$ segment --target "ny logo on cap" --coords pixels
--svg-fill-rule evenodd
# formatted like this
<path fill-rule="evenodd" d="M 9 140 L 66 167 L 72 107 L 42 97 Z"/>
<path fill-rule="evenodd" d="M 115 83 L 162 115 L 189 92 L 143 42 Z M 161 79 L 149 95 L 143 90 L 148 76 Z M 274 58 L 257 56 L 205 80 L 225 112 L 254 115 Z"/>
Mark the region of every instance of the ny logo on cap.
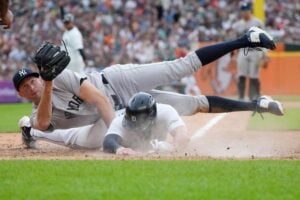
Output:
<path fill-rule="evenodd" d="M 23 69 L 19 71 L 19 74 L 21 77 L 26 75 L 27 73 L 25 69 Z"/>

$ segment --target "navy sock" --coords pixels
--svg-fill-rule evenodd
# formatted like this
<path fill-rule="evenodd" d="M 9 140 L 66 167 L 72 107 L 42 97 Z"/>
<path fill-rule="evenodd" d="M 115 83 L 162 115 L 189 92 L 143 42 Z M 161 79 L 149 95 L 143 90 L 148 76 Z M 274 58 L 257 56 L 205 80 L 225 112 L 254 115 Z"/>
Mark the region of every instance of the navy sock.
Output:
<path fill-rule="evenodd" d="M 255 111 L 257 107 L 257 101 L 255 100 L 251 102 L 246 102 L 228 99 L 216 96 L 206 96 L 208 100 L 209 104 L 209 113 L 219 113 L 226 112 L 245 111 Z"/>
<path fill-rule="evenodd" d="M 247 47 L 249 46 L 249 42 L 246 35 L 244 35 L 244 36 L 236 40 L 232 41 L 224 42 L 209 46 L 201 48 L 195 51 L 195 52 L 202 64 L 203 65 L 205 65 L 213 61 L 214 61 L 224 55 L 233 51 L 234 50 L 242 48 Z"/>

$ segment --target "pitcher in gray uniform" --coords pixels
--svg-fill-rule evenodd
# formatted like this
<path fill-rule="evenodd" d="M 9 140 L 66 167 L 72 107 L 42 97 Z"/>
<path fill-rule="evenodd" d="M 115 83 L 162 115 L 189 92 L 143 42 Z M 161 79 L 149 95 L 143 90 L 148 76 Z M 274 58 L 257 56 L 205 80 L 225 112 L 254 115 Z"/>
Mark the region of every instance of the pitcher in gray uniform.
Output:
<path fill-rule="evenodd" d="M 114 112 L 124 108 L 133 94 L 142 91 L 146 91 L 152 95 L 158 103 L 168 104 L 174 107 L 180 115 L 192 115 L 198 112 L 212 112 L 210 113 L 222 112 L 245 111 L 270 112 L 277 115 L 283 115 L 283 110 L 281 105 L 278 101 L 274 101 L 268 97 L 262 97 L 252 102 L 244 102 L 232 100 L 214 96 L 191 96 L 155 90 L 153 89 L 159 86 L 166 85 L 175 80 L 178 80 L 195 72 L 203 66 L 236 49 L 247 47 L 265 47 L 270 49 L 274 49 L 275 45 L 270 35 L 264 31 L 256 27 L 252 27 L 240 38 L 233 41 L 225 42 L 202 48 L 190 53 L 185 57 L 171 61 L 139 65 L 137 64 L 115 65 L 108 67 L 101 73 L 92 73 L 83 76 L 77 73 L 66 69 L 52 81 L 47 81 L 40 79 L 39 74 L 27 69 L 18 70 L 13 78 L 14 85 L 19 95 L 33 102 L 33 110 L 30 120 L 27 116 L 18 121 L 22 131 L 22 137 L 25 144 L 28 148 L 34 146 L 35 140 L 44 139 L 71 147 L 94 148 L 102 148 L 103 138 L 114 117 L 119 112 Z"/>
<path fill-rule="evenodd" d="M 268 60 L 267 53 L 266 49 L 262 49 L 262 51 L 258 51 L 254 49 L 248 48 L 240 48 L 237 59 L 238 79 L 238 94 L 240 100 L 244 100 L 245 94 L 246 78 L 249 78 L 249 92 L 248 96 L 251 101 L 258 98 L 260 94 L 260 83 L 259 79 L 260 73 L 260 66 L 261 62 L 265 62 Z M 261 20 L 257 18 L 252 15 L 252 3 L 244 3 L 240 5 L 241 16 L 242 18 L 240 20 L 233 24 L 232 28 L 236 31 L 237 34 L 242 34 L 248 29 L 253 26 L 263 28 L 264 26 Z"/>

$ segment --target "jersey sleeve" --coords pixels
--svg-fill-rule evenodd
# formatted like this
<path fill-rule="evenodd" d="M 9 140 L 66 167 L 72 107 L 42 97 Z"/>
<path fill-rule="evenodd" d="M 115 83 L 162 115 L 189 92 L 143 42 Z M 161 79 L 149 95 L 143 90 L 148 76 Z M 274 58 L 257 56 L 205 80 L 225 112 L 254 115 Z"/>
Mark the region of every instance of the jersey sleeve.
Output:
<path fill-rule="evenodd" d="M 30 116 L 30 123 L 31 127 L 34 127 L 34 124 L 36 120 L 37 116 L 37 105 L 36 107 L 33 103 L 32 110 L 32 112 Z M 55 129 L 54 128 L 52 120 L 51 121 L 50 125 L 46 131 L 50 131 Z"/>
<path fill-rule="evenodd" d="M 75 95 L 79 96 L 81 82 L 86 79 L 86 77 L 70 70 L 66 69 L 61 73 L 61 74 L 54 79 L 54 85 L 57 89 L 75 94 Z"/>
<path fill-rule="evenodd" d="M 179 115 L 177 111 L 171 106 L 170 105 L 158 104 L 158 112 L 161 115 L 158 120 L 163 120 L 165 123 L 166 127 L 168 131 L 169 133 L 178 127 L 183 126 L 185 126 L 185 124 L 182 119 Z"/>
<path fill-rule="evenodd" d="M 32 110 L 32 111 L 30 118 L 30 122 L 32 128 L 34 125 L 34 123 L 36 119 L 37 111 L 37 107 L 33 105 Z"/>
<path fill-rule="evenodd" d="M 124 138 L 125 134 L 126 134 L 126 130 L 122 125 L 123 116 L 122 115 L 120 116 L 115 117 L 110 126 L 105 136 L 112 134 L 118 135 L 122 138 Z"/>

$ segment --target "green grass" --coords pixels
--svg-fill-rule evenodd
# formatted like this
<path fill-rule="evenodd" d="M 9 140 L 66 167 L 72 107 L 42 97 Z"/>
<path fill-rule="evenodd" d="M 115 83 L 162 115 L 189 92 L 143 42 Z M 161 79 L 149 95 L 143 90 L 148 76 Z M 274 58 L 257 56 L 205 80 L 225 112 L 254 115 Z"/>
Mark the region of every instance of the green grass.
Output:
<path fill-rule="evenodd" d="M 31 114 L 31 110 L 32 104 L 28 103 L 24 103 L 22 104 L 0 104 L 0 111 L 1 115 L 0 126 L 0 133 L 3 132 L 17 132 L 19 129 L 17 124 L 20 118 L 25 115 L 29 115 Z"/>
<path fill-rule="evenodd" d="M 285 110 L 285 115 L 283 116 L 276 116 L 269 114 L 263 114 L 264 118 L 263 120 L 259 114 L 257 114 L 251 118 L 248 125 L 248 129 L 253 130 L 266 130 L 270 131 L 277 130 L 300 131 L 300 108 L 291 108 Z"/>
<path fill-rule="evenodd" d="M 300 102 L 300 96 L 298 95 L 285 96 L 281 95 L 282 96 L 272 96 L 272 98 L 278 100 L 278 101 L 287 102 L 287 101 L 290 102 Z"/>
<path fill-rule="evenodd" d="M 277 160 L 228 161 L 214 160 L 187 161 L 183 160 L 179 161 L 145 161 L 141 160 L 133 161 L 123 161 L 119 160 L 105 161 L 27 161 L 14 161 L 0 161 L 0 199 L 73 199 L 173 199 L 247 199 L 251 200 L 256 199 L 300 199 L 300 161 L 292 160 L 287 160 L 283 161 Z"/>

